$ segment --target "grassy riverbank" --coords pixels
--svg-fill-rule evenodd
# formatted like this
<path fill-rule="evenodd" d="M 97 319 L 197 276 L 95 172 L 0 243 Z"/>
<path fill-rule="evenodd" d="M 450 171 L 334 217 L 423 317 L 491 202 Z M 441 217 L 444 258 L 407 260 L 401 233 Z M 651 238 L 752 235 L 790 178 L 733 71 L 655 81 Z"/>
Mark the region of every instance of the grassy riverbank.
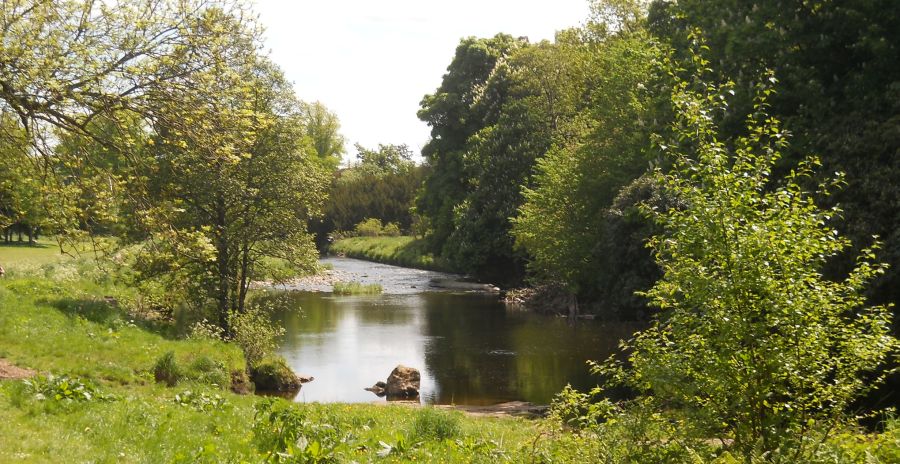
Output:
<path fill-rule="evenodd" d="M 296 432 L 307 437 L 308 447 L 293 453 L 332 459 L 338 462 L 383 460 L 387 462 L 424 461 L 441 462 L 494 461 L 519 461 L 529 452 L 543 422 L 508 418 L 472 418 L 457 412 L 423 409 L 412 412 L 405 406 L 327 404 L 295 405 L 287 401 L 233 394 L 226 388 L 197 377 L 169 388 L 154 381 L 154 364 L 170 351 L 181 365 L 193 366 L 202 358 L 229 371 L 245 369 L 243 355 L 235 346 L 218 341 L 174 339 L 164 325 L 133 319 L 118 302 L 127 300 L 131 291 L 99 276 L 91 262 L 59 256 L 47 247 L 0 247 L 0 259 L 13 277 L 0 280 L 0 360 L 45 375 L 68 376 L 68 384 L 38 391 L 19 379 L 0 379 L 0 462 L 262 462 L 269 451 L 277 448 L 281 423 L 292 423 Z M 65 400 L 82 383 L 91 387 L 91 399 Z M 256 415 L 258 408 L 268 407 L 269 414 Z"/>
<path fill-rule="evenodd" d="M 227 388 L 228 376 L 211 374 L 242 372 L 246 363 L 238 347 L 213 339 L 178 339 L 166 324 L 142 320 L 128 312 L 128 303 L 135 293 L 102 274 L 91 260 L 63 257 L 47 248 L 0 247 L 0 262 L 11 272 L 0 283 L 0 374 L 4 365 L 28 369 L 36 376 L 30 380 L 0 379 L 0 462 L 218 463 L 223 462 L 671 462 L 737 462 L 717 454 L 718 445 L 701 441 L 688 445 L 668 440 L 666 430 L 673 425 L 629 415 L 576 433 L 554 419 L 534 420 L 469 416 L 457 411 L 368 404 L 294 404 L 286 400 L 234 394 Z M 822 462 L 895 462 L 900 455 L 900 423 L 892 419 L 880 435 L 865 435 L 851 430 L 830 439 L 824 448 L 833 459 Z M 154 368 L 169 352 L 184 369 L 184 378 L 172 387 L 155 381 Z M 41 380 L 48 374 L 67 377 L 64 381 Z M 284 460 L 270 459 L 276 451 L 292 455 Z"/>
<path fill-rule="evenodd" d="M 365 237 L 361 236 L 342 239 L 335 242 L 329 248 L 329 252 L 342 254 L 348 257 L 419 269 L 452 272 L 448 264 L 426 251 L 424 240 L 409 236 L 397 236 Z"/>

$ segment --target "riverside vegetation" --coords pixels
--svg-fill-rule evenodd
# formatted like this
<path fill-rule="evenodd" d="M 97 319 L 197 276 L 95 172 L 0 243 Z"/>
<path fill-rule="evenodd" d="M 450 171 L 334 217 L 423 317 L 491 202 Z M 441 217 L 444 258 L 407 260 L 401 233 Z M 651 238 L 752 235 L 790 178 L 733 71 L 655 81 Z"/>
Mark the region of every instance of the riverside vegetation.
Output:
<path fill-rule="evenodd" d="M 245 371 L 247 364 L 239 346 L 202 335 L 180 339 L 173 325 L 132 315 L 134 290 L 116 283 L 114 277 L 98 272 L 93 259 L 62 257 L 56 248 L 42 243 L 40 247 L 0 247 L 0 259 L 17 258 L 0 284 L 0 359 L 36 371 L 36 376 L 26 380 L 0 379 L 0 461 L 9 462 L 93 461 L 98 462 L 438 462 L 587 462 L 713 455 L 719 444 L 700 444 L 695 450 L 667 440 L 673 425 L 659 422 L 650 415 L 584 426 L 596 411 L 571 390 L 561 393 L 549 419 L 471 417 L 455 411 L 426 407 L 331 404 L 295 404 L 283 399 L 234 394 L 230 389 L 235 373 Z M 866 434 L 845 428 L 824 443 L 822 452 L 849 462 L 890 462 L 900 454 L 900 422 L 889 418 L 880 434 Z"/>
<path fill-rule="evenodd" d="M 0 367 L 20 378 L 0 380 L 0 456 L 4 461 L 209 462 L 445 461 L 524 462 L 900 462 L 900 424 L 886 405 L 896 401 L 896 317 L 900 272 L 897 134 L 900 11 L 889 1 L 735 3 L 712 9 L 703 1 L 595 0 L 585 24 L 538 43 L 504 34 L 461 40 L 437 90 L 423 99 L 418 116 L 432 128 L 418 167 L 406 145 L 357 146 L 357 162 L 338 168 L 344 145 L 337 118 L 320 103 L 303 102 L 264 49 L 261 27 L 238 0 L 122 1 L 63 0 L 1 3 L 0 90 L 0 223 L 6 243 L 21 233 L 38 246 L 4 244 L 0 260 L 7 274 L 0 283 Z M 358 233 L 332 247 L 405 264 L 451 269 L 507 286 L 526 283 L 564 290 L 573 302 L 609 318 L 651 314 L 648 327 L 622 343 L 624 355 L 591 365 L 599 387 L 585 393 L 567 388 L 558 395 L 546 420 L 477 419 L 446 411 L 351 405 L 302 405 L 245 395 L 251 380 L 283 390 L 297 385 L 296 377 L 272 351 L 282 330 L 271 322 L 269 299 L 256 298 L 250 283 L 317 271 L 317 243 Z M 76 259 L 61 258 L 45 241 L 50 233 L 64 250 L 91 252 Z"/>

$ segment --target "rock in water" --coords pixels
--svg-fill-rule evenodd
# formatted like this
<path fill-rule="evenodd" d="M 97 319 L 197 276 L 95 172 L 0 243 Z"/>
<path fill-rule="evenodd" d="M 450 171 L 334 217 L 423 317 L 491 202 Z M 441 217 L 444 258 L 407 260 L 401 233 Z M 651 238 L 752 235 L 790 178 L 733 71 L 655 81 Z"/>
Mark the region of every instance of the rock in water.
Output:
<path fill-rule="evenodd" d="M 386 388 L 387 386 L 385 382 L 379 380 L 375 385 L 371 387 L 365 388 L 365 390 L 375 393 L 377 396 L 381 397 L 385 396 Z"/>
<path fill-rule="evenodd" d="M 387 380 L 385 391 L 388 397 L 414 397 L 419 395 L 420 383 L 421 378 L 420 373 L 417 369 L 400 365 L 398 365 L 391 373 Z"/>

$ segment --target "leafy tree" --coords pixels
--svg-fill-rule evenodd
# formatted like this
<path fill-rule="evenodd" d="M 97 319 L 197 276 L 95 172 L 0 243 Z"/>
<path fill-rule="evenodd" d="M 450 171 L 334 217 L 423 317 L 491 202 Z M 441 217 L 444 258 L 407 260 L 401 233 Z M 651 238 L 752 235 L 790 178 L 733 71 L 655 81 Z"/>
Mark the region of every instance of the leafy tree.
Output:
<path fill-rule="evenodd" d="M 648 136 L 654 125 L 657 76 L 658 47 L 638 23 L 616 32 L 595 28 L 577 56 L 580 72 L 578 88 L 584 89 L 576 106 L 577 114 L 563 130 L 564 134 L 545 155 L 536 161 L 533 185 L 523 189 L 524 201 L 515 217 L 512 231 L 517 243 L 530 254 L 529 270 L 536 280 L 560 284 L 585 300 L 598 302 L 606 315 L 631 316 L 644 307 L 644 302 L 633 297 L 634 291 L 648 288 L 657 273 L 650 257 L 642 245 L 650 229 L 635 205 L 656 195 L 651 185 L 638 178 L 646 171 L 650 157 L 646 152 Z"/>
<path fill-rule="evenodd" d="M 900 108 L 900 11 L 891 0 L 855 0 L 836 2 L 809 2 L 797 0 L 772 0 L 760 2 L 725 1 L 710 9 L 708 2 L 698 0 L 654 1 L 650 13 L 651 30 L 683 56 L 687 53 L 693 30 L 700 28 L 710 49 L 708 55 L 711 69 L 720 81 L 733 77 L 740 92 L 732 104 L 735 115 L 747 114 L 752 108 L 751 90 L 762 70 L 772 69 L 779 80 L 779 92 L 770 99 L 770 114 L 778 117 L 792 134 L 797 146 L 818 154 L 824 164 L 821 173 L 846 172 L 847 187 L 828 199 L 833 204 L 841 204 L 845 211 L 837 225 L 858 245 L 877 233 L 884 241 L 883 258 L 892 267 L 873 282 L 869 292 L 879 302 L 900 302 L 900 202 L 900 157 L 897 150 L 900 145 L 897 115 Z M 841 276 L 855 266 L 851 253 L 829 265 L 829 275 Z M 804 158 L 804 151 L 787 148 L 784 159 L 776 168 L 780 173 Z M 725 117 L 720 125 L 727 134 L 742 135 L 744 130 L 741 117 Z"/>
<path fill-rule="evenodd" d="M 306 135 L 310 138 L 318 156 L 331 171 L 337 169 L 345 149 L 344 145 L 345 141 L 344 137 L 339 133 L 340 125 L 337 115 L 328 110 L 321 102 L 301 103 L 301 111 Z"/>
<path fill-rule="evenodd" d="M 411 160 L 412 152 L 404 145 L 380 145 L 375 151 L 356 144 L 358 162 L 337 173 L 332 184 L 320 233 L 322 235 L 335 231 L 348 231 L 365 219 L 374 218 L 386 223 L 396 223 L 406 231 L 412 224 L 412 214 L 410 210 L 425 173 L 425 169 L 414 164 Z"/>
<path fill-rule="evenodd" d="M 492 38 L 482 39 L 471 37 L 461 41 L 442 81 L 441 85 L 434 93 L 423 98 L 418 116 L 431 127 L 431 140 L 422 148 L 422 153 L 430 168 L 421 192 L 416 201 L 416 212 L 427 219 L 430 225 L 429 243 L 434 252 L 440 250 L 454 230 L 454 210 L 461 204 L 469 190 L 468 180 L 471 176 L 466 170 L 464 158 L 469 138 L 483 128 L 492 124 L 496 119 L 502 97 L 493 89 L 488 90 L 486 84 L 499 64 L 514 51 L 526 43 L 525 39 L 516 39 L 506 34 L 498 34 Z"/>
<path fill-rule="evenodd" d="M 278 67 L 257 54 L 257 45 L 247 34 L 243 40 L 210 49 L 218 66 L 188 75 L 164 90 L 172 94 L 155 102 L 154 113 L 162 116 L 153 121 L 153 149 L 144 160 L 144 193 L 141 225 L 149 237 L 138 267 L 145 277 L 161 276 L 190 291 L 199 303 L 214 302 L 219 324 L 228 331 L 230 312 L 244 313 L 249 282 L 263 274 L 271 258 L 278 258 L 298 270 L 310 270 L 317 256 L 306 222 L 319 213 L 324 198 L 327 175 L 309 138 L 305 136 L 300 105 Z M 196 26 L 202 29 L 233 28 L 239 32 L 241 25 L 220 12 L 210 10 Z"/>
<path fill-rule="evenodd" d="M 3 233 L 3 241 L 10 242 L 17 233 L 20 242 L 25 235 L 31 244 L 41 229 L 47 225 L 49 219 L 43 198 L 44 188 L 41 182 L 42 175 L 38 168 L 39 164 L 27 151 L 27 137 L 15 119 L 6 114 L 1 114 L 0 122 L 4 127 L 5 137 L 0 138 L 0 229 Z"/>
<path fill-rule="evenodd" d="M 836 208 L 820 209 L 800 184 L 812 176 L 818 161 L 809 157 L 782 179 L 773 179 L 771 172 L 789 144 L 778 120 L 767 113 L 770 90 L 761 87 L 746 126 L 746 137 L 721 138 L 716 121 L 727 111 L 725 95 L 734 91 L 729 87 L 720 88 L 698 82 L 677 81 L 673 98 L 676 114 L 672 140 L 659 139 L 658 145 L 673 163 L 670 172 L 656 171 L 655 178 L 675 201 L 669 208 L 652 210 L 663 232 L 650 242 L 664 275 L 646 295 L 663 311 L 658 319 L 630 343 L 630 386 L 654 398 L 661 407 L 686 413 L 690 419 L 681 430 L 684 435 L 735 440 L 731 446 L 750 462 L 756 457 L 793 463 L 805 458 L 834 426 L 842 422 L 849 404 L 874 385 L 863 378 L 875 370 L 899 346 L 890 333 L 890 311 L 885 306 L 867 306 L 862 290 L 885 267 L 875 263 L 872 248 L 863 252 L 846 280 L 830 281 L 822 276 L 823 265 L 851 245 L 828 224 L 841 213 Z M 841 178 L 820 185 L 816 195 L 825 197 L 841 182 Z"/>

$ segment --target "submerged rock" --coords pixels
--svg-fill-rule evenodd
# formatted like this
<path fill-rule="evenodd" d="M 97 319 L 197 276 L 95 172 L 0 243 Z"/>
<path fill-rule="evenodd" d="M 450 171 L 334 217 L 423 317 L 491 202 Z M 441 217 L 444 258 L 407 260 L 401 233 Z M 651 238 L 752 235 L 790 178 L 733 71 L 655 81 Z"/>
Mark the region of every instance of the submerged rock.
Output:
<path fill-rule="evenodd" d="M 387 384 L 383 381 L 379 381 L 374 386 L 365 388 L 365 390 L 375 393 L 377 396 L 381 397 L 385 396 Z"/>

